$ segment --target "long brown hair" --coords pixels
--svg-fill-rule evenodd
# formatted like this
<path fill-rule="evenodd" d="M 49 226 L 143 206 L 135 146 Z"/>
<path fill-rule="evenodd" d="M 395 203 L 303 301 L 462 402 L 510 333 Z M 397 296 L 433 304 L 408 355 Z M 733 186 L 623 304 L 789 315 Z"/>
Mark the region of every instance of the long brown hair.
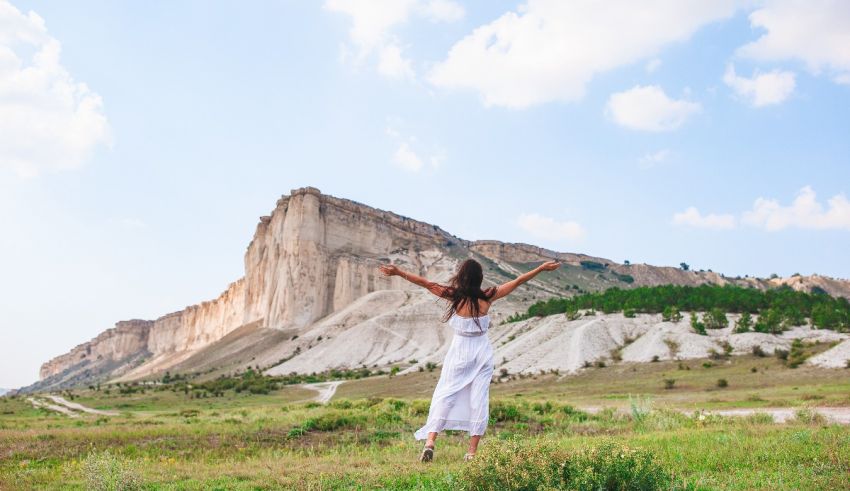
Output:
<path fill-rule="evenodd" d="M 449 303 L 444 314 L 442 321 L 446 322 L 455 314 L 460 306 L 468 304 L 474 321 L 479 328 L 482 328 L 479 322 L 480 310 L 479 299 L 489 301 L 495 295 L 497 287 L 490 287 L 485 290 L 480 289 L 483 281 L 483 272 L 480 263 L 473 259 L 467 259 L 461 263 L 456 274 L 450 279 L 449 286 L 445 288 L 443 296 Z"/>

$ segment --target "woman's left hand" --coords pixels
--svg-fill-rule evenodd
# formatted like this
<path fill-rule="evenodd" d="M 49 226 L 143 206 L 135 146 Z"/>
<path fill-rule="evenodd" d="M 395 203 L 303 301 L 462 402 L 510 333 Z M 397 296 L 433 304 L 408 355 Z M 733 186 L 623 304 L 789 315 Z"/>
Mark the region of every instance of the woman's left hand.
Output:
<path fill-rule="evenodd" d="M 379 268 L 380 272 L 385 276 L 389 276 L 400 275 L 401 271 L 397 266 L 390 264 L 386 265 L 381 265 Z"/>

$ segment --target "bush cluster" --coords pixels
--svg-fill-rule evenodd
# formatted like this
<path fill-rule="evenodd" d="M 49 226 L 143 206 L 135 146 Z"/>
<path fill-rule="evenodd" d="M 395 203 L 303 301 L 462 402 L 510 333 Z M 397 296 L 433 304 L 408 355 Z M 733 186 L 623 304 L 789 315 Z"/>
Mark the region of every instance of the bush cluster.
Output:
<path fill-rule="evenodd" d="M 706 312 L 702 321 L 706 329 L 725 327 L 729 324 L 725 316 L 727 312 L 749 314 L 746 320 L 737 324 L 736 328 L 739 332 L 754 331 L 776 333 L 795 325 L 802 325 L 810 318 L 813 327 L 844 331 L 850 330 L 850 301 L 841 297 L 832 297 L 821 291 L 810 293 L 796 291 L 787 286 L 766 290 L 729 285 L 713 285 L 687 286 L 665 285 L 659 286 L 624 289 L 614 287 L 601 292 L 583 294 L 567 298 L 554 298 L 532 304 L 525 313 L 512 315 L 508 320 L 512 322 L 534 317 L 586 310 L 600 310 L 605 313 L 625 312 L 652 313 L 663 313 L 665 319 L 675 320 L 679 311 Z M 751 314 L 758 314 L 758 320 L 753 324 Z"/>
<path fill-rule="evenodd" d="M 652 453 L 644 450 L 634 449 L 608 441 L 596 446 L 577 451 L 567 451 L 547 442 L 522 443 L 518 441 L 508 441 L 498 446 L 489 447 L 482 451 L 477 458 L 465 466 L 458 477 L 458 487 L 467 490 L 541 490 L 548 489 L 593 490 L 645 490 L 676 489 L 675 478 L 658 463 Z"/>

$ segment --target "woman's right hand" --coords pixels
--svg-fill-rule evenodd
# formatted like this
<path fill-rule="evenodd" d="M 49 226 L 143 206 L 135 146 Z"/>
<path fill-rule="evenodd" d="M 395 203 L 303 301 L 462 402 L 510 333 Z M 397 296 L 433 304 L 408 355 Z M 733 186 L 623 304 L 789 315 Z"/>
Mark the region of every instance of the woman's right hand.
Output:
<path fill-rule="evenodd" d="M 385 276 L 389 276 L 400 275 L 401 271 L 397 266 L 390 264 L 386 264 L 379 267 L 380 272 Z"/>

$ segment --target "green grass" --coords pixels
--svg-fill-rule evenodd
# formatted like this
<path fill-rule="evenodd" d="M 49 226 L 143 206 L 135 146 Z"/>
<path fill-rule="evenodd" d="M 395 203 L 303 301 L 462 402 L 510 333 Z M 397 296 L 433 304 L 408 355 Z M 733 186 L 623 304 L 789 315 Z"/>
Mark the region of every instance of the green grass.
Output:
<path fill-rule="evenodd" d="M 0 489 L 90 489 L 96 484 L 108 489 L 132 489 L 135 482 L 143 489 L 455 489 L 469 487 L 477 476 L 499 471 L 505 448 L 517 448 L 513 454 L 530 456 L 517 465 L 539 479 L 550 479 L 540 466 L 596 462 L 582 457 L 605 448 L 614 448 L 600 474 L 625 472 L 631 461 L 619 461 L 620 449 L 646 453 L 652 460 L 652 475 L 669 488 L 702 489 L 846 489 L 850 463 L 850 430 L 804 414 L 788 424 L 774 424 L 766 417 L 729 418 L 689 416 L 678 411 L 727 407 L 770 407 L 850 406 L 850 371 L 789 368 L 775 358 L 736 357 L 703 369 L 701 360 L 683 362 L 690 370 L 680 369 L 676 361 L 589 369 L 574 377 L 534 376 L 492 385 L 491 420 L 476 467 L 462 464 L 466 436 L 455 432 L 439 438 L 436 461 L 426 466 L 415 461 L 422 444 L 413 440 L 412 433 L 425 422 L 430 394 L 439 371 L 345 382 L 327 407 L 306 401 L 316 393 L 291 385 L 267 395 L 228 392 L 222 397 L 195 399 L 169 391 L 125 394 L 75 390 L 75 402 L 122 413 L 117 417 L 84 416 L 74 419 L 31 407 L 24 398 L 0 398 Z M 664 378 L 677 379 L 673 390 L 663 389 Z M 729 381 L 728 388 L 716 388 L 720 377 Z M 590 414 L 581 407 L 610 408 Z"/>

